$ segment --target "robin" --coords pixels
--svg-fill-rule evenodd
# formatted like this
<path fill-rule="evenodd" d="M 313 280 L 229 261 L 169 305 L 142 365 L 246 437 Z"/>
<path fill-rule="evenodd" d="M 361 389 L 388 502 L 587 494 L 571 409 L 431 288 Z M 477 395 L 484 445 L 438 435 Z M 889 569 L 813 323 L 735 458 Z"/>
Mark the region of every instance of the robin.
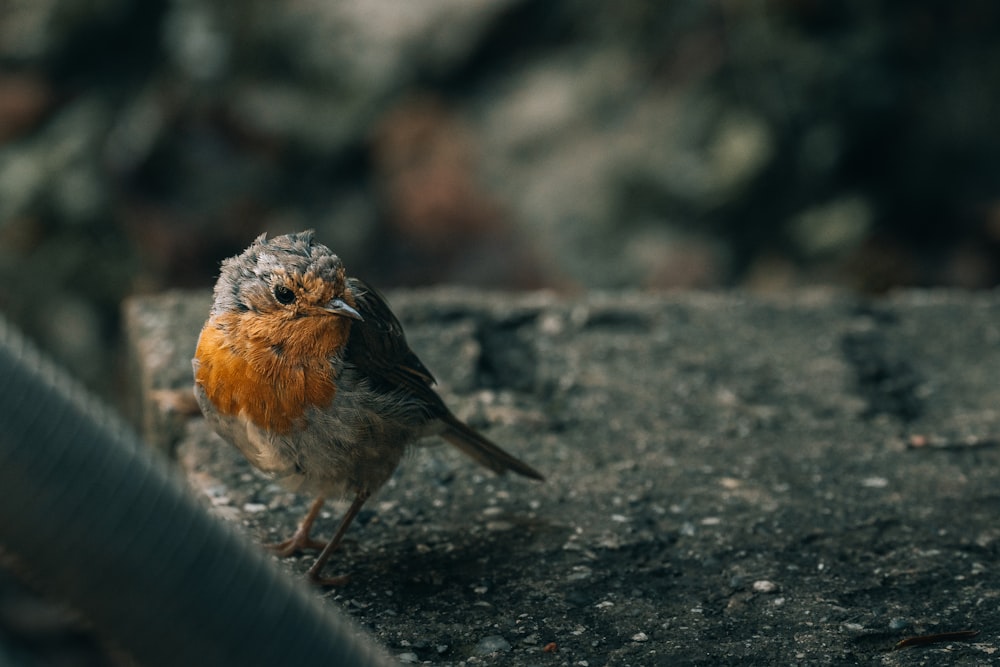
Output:
<path fill-rule="evenodd" d="M 196 400 L 214 431 L 241 451 L 251 464 L 293 490 L 317 496 L 291 538 L 271 547 L 283 558 L 304 549 L 322 549 L 307 576 L 325 586 L 345 583 L 346 577 L 322 578 L 320 572 L 365 502 L 392 476 L 408 446 L 428 436 L 439 436 L 498 475 L 509 471 L 541 481 L 542 475 L 455 417 L 432 387 L 436 380 L 407 344 L 401 325 L 380 293 L 358 278 L 347 277 L 341 259 L 308 231 L 271 238 L 261 235 L 241 255 L 223 261 L 210 315 L 201 332 L 193 362 Z M 309 535 L 327 497 L 354 496 L 333 537 L 325 545 Z"/>

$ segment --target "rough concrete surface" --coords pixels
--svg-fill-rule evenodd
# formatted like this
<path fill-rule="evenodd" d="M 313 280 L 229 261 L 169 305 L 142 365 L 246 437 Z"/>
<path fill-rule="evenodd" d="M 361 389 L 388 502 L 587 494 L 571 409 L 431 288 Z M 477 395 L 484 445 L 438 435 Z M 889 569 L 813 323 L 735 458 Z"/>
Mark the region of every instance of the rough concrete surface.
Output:
<path fill-rule="evenodd" d="M 438 378 L 442 392 L 456 413 L 549 476 L 545 483 L 493 476 L 447 446 L 418 448 L 359 518 L 327 572 L 351 574 L 350 584 L 319 595 L 354 617 L 404 663 L 524 665 L 795 664 L 974 665 L 998 660 L 1000 621 L 1000 446 L 1000 293 L 910 292 L 871 302 L 837 292 L 797 292 L 768 300 L 734 293 L 657 295 L 617 292 L 565 297 L 440 290 L 389 294 L 413 347 Z M 310 500 L 285 492 L 254 471 L 198 419 L 176 414 L 170 390 L 188 390 L 191 352 L 210 303 L 208 293 L 174 293 L 131 301 L 126 308 L 127 331 L 147 439 L 174 453 L 213 512 L 239 524 L 257 541 L 276 541 L 290 534 Z M 893 650 L 906 637 L 979 630 L 976 636 Z M 337 506 L 318 523 L 319 535 L 329 536 L 344 506 Z M 313 555 L 281 561 L 292 576 L 302 576 Z"/>

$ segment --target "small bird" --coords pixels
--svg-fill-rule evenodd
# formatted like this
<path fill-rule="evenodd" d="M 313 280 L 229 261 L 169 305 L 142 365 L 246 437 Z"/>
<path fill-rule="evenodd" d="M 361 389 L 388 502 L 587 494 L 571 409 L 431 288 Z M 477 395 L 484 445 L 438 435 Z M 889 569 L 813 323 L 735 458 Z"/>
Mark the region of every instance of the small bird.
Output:
<path fill-rule="evenodd" d="M 382 295 L 358 278 L 347 277 L 341 259 L 308 231 L 269 238 L 262 234 L 243 253 L 222 262 L 210 315 L 200 334 L 193 363 L 195 397 L 208 422 L 221 437 L 239 449 L 252 465 L 278 480 L 293 491 L 311 493 L 316 497 L 292 537 L 271 547 L 283 558 L 304 549 L 323 549 L 307 575 L 322 586 L 346 583 L 345 576 L 323 578 L 320 573 L 365 502 L 391 477 L 408 447 L 424 437 L 438 435 L 498 475 L 509 471 L 540 481 L 544 476 L 455 417 L 432 387 L 435 378 L 408 346 L 401 326 Z M 353 501 L 329 543 L 313 540 L 309 535 L 327 497 L 353 496 Z"/>

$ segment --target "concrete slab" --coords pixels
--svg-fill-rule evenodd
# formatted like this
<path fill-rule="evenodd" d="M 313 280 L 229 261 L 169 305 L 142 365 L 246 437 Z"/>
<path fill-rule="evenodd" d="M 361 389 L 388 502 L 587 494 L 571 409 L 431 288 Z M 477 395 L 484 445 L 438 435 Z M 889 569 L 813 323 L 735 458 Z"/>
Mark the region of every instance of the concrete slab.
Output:
<path fill-rule="evenodd" d="M 908 292 L 881 301 L 864 301 L 840 292 L 812 291 L 765 299 L 736 293 L 655 295 L 622 291 L 565 298 L 546 293 L 506 294 L 443 289 L 389 294 L 413 347 L 439 379 L 441 391 L 456 413 L 549 476 L 545 483 L 494 477 L 446 446 L 418 448 L 361 516 L 329 570 L 352 575 L 349 585 L 325 594 L 329 601 L 352 615 L 404 662 L 514 665 L 983 664 L 1000 658 L 1000 520 L 1000 293 Z M 289 535 L 310 499 L 289 494 L 256 472 L 183 409 L 195 339 L 210 305 L 208 293 L 173 293 L 129 301 L 125 320 L 140 423 L 149 442 L 174 454 L 208 507 L 264 543 Z M 946 637 L 924 646 L 892 650 L 906 636 L 979 630 L 975 638 Z M 293 577 L 306 572 L 312 555 L 281 561 Z M 320 535 L 330 535 L 342 507 L 334 507 L 318 524 Z"/>

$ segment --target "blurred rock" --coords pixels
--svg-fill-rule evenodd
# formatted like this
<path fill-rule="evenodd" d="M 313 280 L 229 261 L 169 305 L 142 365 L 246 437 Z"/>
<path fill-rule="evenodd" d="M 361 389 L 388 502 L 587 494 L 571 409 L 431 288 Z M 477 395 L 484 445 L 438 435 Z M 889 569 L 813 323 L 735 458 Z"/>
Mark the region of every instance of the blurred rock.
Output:
<path fill-rule="evenodd" d="M 629 282 L 637 282 L 645 287 L 656 289 L 675 289 L 710 288 L 724 283 L 729 265 L 726 248 L 711 237 L 681 232 L 666 225 L 651 222 L 629 236 L 621 257 L 626 267 L 636 267 L 639 275 L 630 277 Z"/>
<path fill-rule="evenodd" d="M 387 231 L 380 271 L 391 282 L 402 284 L 445 282 L 451 281 L 474 285 L 506 284 L 524 289 L 552 283 L 552 276 L 545 280 L 542 269 L 517 229 L 479 178 L 480 155 L 475 137 L 461 121 L 439 101 L 431 98 L 419 98 L 403 102 L 384 117 L 375 129 L 373 144 L 374 175 L 383 193 Z"/>
<path fill-rule="evenodd" d="M 861 245 L 870 233 L 874 214 L 869 204 L 862 197 L 847 195 L 840 199 L 819 205 L 803 212 L 790 221 L 788 233 L 796 244 L 798 251 L 807 258 L 828 257 L 832 255 L 844 255 Z"/>
<path fill-rule="evenodd" d="M 435 0 L 407 6 L 390 0 L 364 0 L 350 3 L 303 2 L 295 4 L 258 2 L 243 7 L 239 19 L 228 24 L 236 36 L 234 66 L 252 76 L 237 84 L 233 109 L 245 123 L 265 133 L 281 135 L 316 150 L 341 151 L 365 136 L 372 120 L 391 97 L 413 85 L 421 75 L 439 75 L 458 69 L 495 18 L 515 0 L 489 0 L 473 3 L 456 0 Z M 276 71 L 267 56 L 281 66 Z"/>
<path fill-rule="evenodd" d="M 0 145 L 23 134 L 36 126 L 52 103 L 53 99 L 51 87 L 40 76 L 28 74 L 0 74 Z"/>
<path fill-rule="evenodd" d="M 45 211 L 65 224 L 86 224 L 107 211 L 109 191 L 100 162 L 100 145 L 109 120 L 109 110 L 97 97 L 85 97 L 60 110 L 37 134 L 26 140 L 0 147 L 0 222 L 41 211 Z"/>
<path fill-rule="evenodd" d="M 58 36 L 53 29 L 57 23 L 56 19 L 59 7 L 68 4 L 59 0 L 12 0 L 5 3 L 3 19 L 0 23 L 0 52 L 4 59 L 27 60 L 44 56 Z"/>

